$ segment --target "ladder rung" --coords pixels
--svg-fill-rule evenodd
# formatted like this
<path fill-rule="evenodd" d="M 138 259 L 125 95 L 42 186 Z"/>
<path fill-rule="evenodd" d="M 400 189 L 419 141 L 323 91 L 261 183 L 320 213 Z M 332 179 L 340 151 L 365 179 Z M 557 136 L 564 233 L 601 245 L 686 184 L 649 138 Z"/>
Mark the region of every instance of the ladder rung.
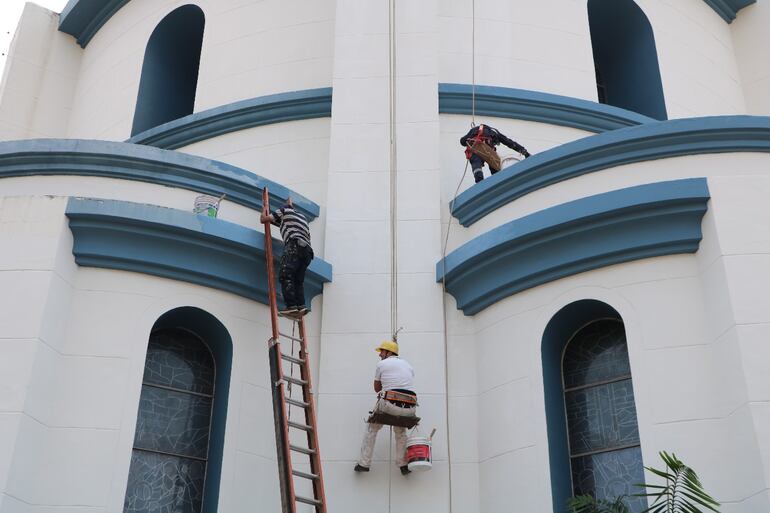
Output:
<path fill-rule="evenodd" d="M 320 500 L 299 496 L 295 496 L 296 500 L 299 502 L 316 506 L 319 506 L 323 504 Z"/>
<path fill-rule="evenodd" d="M 284 376 L 284 380 L 286 380 L 286 381 L 294 384 L 303 386 L 307 384 L 307 381 L 289 376 Z"/>
<path fill-rule="evenodd" d="M 318 479 L 319 476 L 317 474 L 307 473 L 297 470 L 292 470 L 292 474 L 298 477 L 304 478 L 309 480 L 313 480 Z"/>
<path fill-rule="evenodd" d="M 309 403 L 301 401 L 298 401 L 290 398 L 286 398 L 285 401 L 290 404 L 296 406 L 303 408 L 307 408 L 309 405 Z"/>
<path fill-rule="evenodd" d="M 312 449 L 302 447 L 293 445 L 290 445 L 290 449 L 294 451 L 309 455 L 315 454 L 316 451 Z"/>
<path fill-rule="evenodd" d="M 312 426 L 307 425 L 293 422 L 289 420 L 288 425 L 291 427 L 302 430 L 307 431 L 311 431 L 313 430 Z"/>
<path fill-rule="evenodd" d="M 302 342 L 302 339 L 298 338 L 282 333 L 279 332 L 279 336 L 292 340 L 296 342 Z"/>
<path fill-rule="evenodd" d="M 300 365 L 304 364 L 305 360 L 301 359 L 288 355 L 281 353 L 281 358 L 295 364 Z"/>

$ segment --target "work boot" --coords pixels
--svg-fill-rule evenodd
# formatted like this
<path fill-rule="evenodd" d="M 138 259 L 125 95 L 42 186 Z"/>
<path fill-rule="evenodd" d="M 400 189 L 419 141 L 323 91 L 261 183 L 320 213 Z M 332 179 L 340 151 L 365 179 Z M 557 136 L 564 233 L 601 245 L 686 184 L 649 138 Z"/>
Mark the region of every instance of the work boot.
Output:
<path fill-rule="evenodd" d="M 354 471 L 357 472 L 368 472 L 371 470 L 367 467 L 365 467 L 359 464 L 356 464 L 354 468 Z"/>
<path fill-rule="evenodd" d="M 483 171 L 480 169 L 474 169 L 473 172 L 475 183 L 478 183 L 482 181 L 484 177 L 483 176 Z"/>
<path fill-rule="evenodd" d="M 411 473 L 411 470 L 409 470 L 408 465 L 403 465 L 405 466 L 401 466 L 400 469 L 401 474 L 405 476 Z"/>

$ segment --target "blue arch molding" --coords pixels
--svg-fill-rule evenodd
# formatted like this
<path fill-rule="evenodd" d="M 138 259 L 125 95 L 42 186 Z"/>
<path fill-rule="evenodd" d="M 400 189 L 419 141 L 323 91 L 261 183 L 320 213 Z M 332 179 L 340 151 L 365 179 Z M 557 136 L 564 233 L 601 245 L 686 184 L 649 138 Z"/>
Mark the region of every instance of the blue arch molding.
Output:
<path fill-rule="evenodd" d="M 728 23 L 730 23 L 736 18 L 738 11 L 747 6 L 755 3 L 757 0 L 703 0 Z"/>
<path fill-rule="evenodd" d="M 267 186 L 270 193 L 271 207 L 278 208 L 290 195 L 293 199 L 295 207 L 311 220 L 319 215 L 320 209 L 317 204 L 279 184 L 232 165 L 182 153 L 126 143 L 91 140 L 57 139 L 34 139 L 30 140 L 0 142 L 0 179 L 8 177 L 47 175 L 70 175 L 91 176 L 138 181 L 185 189 L 218 196 L 225 192 L 227 200 L 258 210 L 262 210 L 262 190 Z"/>
<path fill-rule="evenodd" d="M 529 288 L 582 272 L 628 261 L 656 256 L 696 252 L 701 238 L 701 220 L 706 211 L 709 194 L 705 178 L 695 178 L 636 186 L 580 199 L 540 211 L 497 227 L 463 245 L 438 262 L 436 269 L 437 281 L 445 280 L 446 290 L 455 297 L 459 308 L 467 315 L 472 315 L 501 299 Z"/>
<path fill-rule="evenodd" d="M 469 226 L 496 209 L 535 190 L 588 173 L 635 162 L 697 154 L 739 152 L 770 152 L 770 117 L 758 116 L 721 116 L 661 121 L 594 135 L 552 148 L 506 168 L 461 193 L 452 204 L 452 214 L 465 226 Z"/>
<path fill-rule="evenodd" d="M 176 8 L 165 16 L 157 25 L 150 36 L 145 49 L 131 132 L 132 136 L 166 123 L 193 113 L 197 88 L 203 37 L 205 25 L 205 16 L 201 8 L 191 3 Z"/>
<path fill-rule="evenodd" d="M 129 202 L 71 197 L 65 210 L 74 239 L 73 252 L 77 265 L 130 271 L 184 281 L 225 291 L 268 304 L 264 238 L 262 233 L 225 221 L 179 210 Z M 332 266 L 319 258 L 315 258 L 308 269 L 305 278 L 306 304 L 310 306 L 310 300 L 322 292 L 323 284 L 332 281 Z M 274 239 L 276 263 L 282 254 L 282 243 Z"/>
<path fill-rule="evenodd" d="M 125 142 L 169 149 L 176 149 L 196 142 L 243 129 L 282 122 L 327 117 L 331 117 L 332 87 L 306 90 L 269 95 L 241 101 L 192 114 L 166 123 L 135 135 Z"/>
<path fill-rule="evenodd" d="M 224 445 L 224 439 L 227 416 L 233 349 L 232 338 L 223 324 L 211 314 L 195 307 L 177 307 L 165 313 L 157 320 L 152 330 L 183 327 L 192 331 L 203 339 L 213 355 L 216 367 L 215 395 L 212 411 L 212 418 L 204 496 L 204 511 L 217 512 Z"/>
<path fill-rule="evenodd" d="M 656 121 L 646 116 L 612 106 L 575 98 L 540 92 L 510 88 L 477 85 L 475 95 L 476 115 L 526 120 L 571 127 L 594 132 L 602 132 Z M 473 111 L 473 86 L 465 84 L 440 83 L 439 88 L 439 113 L 472 115 Z"/>
<path fill-rule="evenodd" d="M 544 403 L 546 416 L 553 513 L 568 513 L 566 501 L 573 496 L 569 450 L 568 444 L 566 412 L 563 391 L 562 370 L 562 356 L 567 341 L 582 327 L 592 320 L 607 318 L 622 320 L 617 311 L 609 305 L 596 300 L 585 299 L 567 305 L 554 315 L 545 328 L 542 339 L 541 350 L 544 391 Z"/>
<path fill-rule="evenodd" d="M 593 57 L 596 72 L 597 86 L 601 85 L 604 103 L 643 114 L 659 120 L 668 119 L 660 74 L 656 45 L 652 27 L 646 15 L 634 0 L 587 0 L 587 8 Z"/>

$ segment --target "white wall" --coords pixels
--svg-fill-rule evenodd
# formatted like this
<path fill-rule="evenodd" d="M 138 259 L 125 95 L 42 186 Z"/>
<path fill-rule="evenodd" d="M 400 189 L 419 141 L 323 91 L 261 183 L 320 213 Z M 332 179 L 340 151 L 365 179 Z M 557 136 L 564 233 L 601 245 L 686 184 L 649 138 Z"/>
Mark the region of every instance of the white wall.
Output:
<path fill-rule="evenodd" d="M 0 140 L 46 137 L 63 137 L 66 133 L 67 123 L 71 112 L 73 95 L 78 77 L 81 53 L 71 37 L 58 31 L 58 15 L 33 3 L 26 3 L 14 36 L 0 87 Z"/>
<path fill-rule="evenodd" d="M 733 43 L 738 62 L 746 99 L 747 113 L 754 115 L 770 115 L 770 95 L 767 88 L 770 83 L 770 35 L 766 29 L 770 18 L 770 7 L 764 2 L 756 2 L 740 11 L 736 19 L 731 25 L 731 31 Z"/>

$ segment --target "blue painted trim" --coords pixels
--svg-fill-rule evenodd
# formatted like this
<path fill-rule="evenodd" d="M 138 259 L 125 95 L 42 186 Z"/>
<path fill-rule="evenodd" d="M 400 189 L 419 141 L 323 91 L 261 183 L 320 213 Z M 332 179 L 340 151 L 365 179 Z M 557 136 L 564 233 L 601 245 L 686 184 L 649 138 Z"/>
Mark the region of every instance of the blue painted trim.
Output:
<path fill-rule="evenodd" d="M 189 306 L 176 308 L 165 313 L 158 319 L 153 327 L 153 331 L 166 328 L 176 328 L 181 327 L 192 331 L 202 338 L 212 353 L 216 367 L 216 375 L 215 388 L 205 485 L 203 511 L 215 513 L 217 511 L 220 486 L 226 424 L 231 376 L 233 351 L 232 338 L 223 324 L 211 314 L 198 308 Z"/>
<path fill-rule="evenodd" d="M 74 239 L 73 252 L 77 265 L 130 271 L 184 281 L 225 291 L 268 304 L 264 235 L 254 230 L 221 220 L 174 209 L 129 202 L 80 198 L 70 198 L 66 212 Z M 332 281 L 332 266 L 319 258 L 315 258 L 308 269 L 305 280 L 306 304 L 323 290 L 323 283 Z M 274 240 L 276 262 L 281 258 L 283 245 L 278 240 Z"/>
<path fill-rule="evenodd" d="M 569 455 L 567 423 L 562 380 L 562 356 L 567 343 L 575 332 L 589 322 L 601 318 L 614 318 L 623 321 L 617 311 L 610 306 L 597 300 L 585 299 L 567 305 L 554 315 L 545 328 L 542 339 L 541 351 L 544 391 L 544 402 L 548 441 L 550 481 L 552 495 L 553 513 L 568 513 L 566 501 L 573 496 L 570 459 Z"/>
<path fill-rule="evenodd" d="M 527 120 L 571 127 L 594 132 L 602 132 L 657 121 L 646 116 L 620 108 L 576 98 L 520 89 L 476 85 L 475 115 Z M 472 115 L 473 111 L 473 85 L 463 84 L 441 83 L 439 87 L 439 113 Z"/>
<path fill-rule="evenodd" d="M 290 195 L 293 199 L 295 207 L 311 220 L 319 215 L 320 209 L 317 204 L 281 185 L 243 169 L 221 162 L 177 152 L 124 143 L 92 140 L 54 139 L 27 140 L 0 142 L 0 179 L 8 177 L 47 175 L 68 175 L 91 176 L 138 181 L 185 189 L 217 196 L 227 193 L 226 199 L 256 210 L 262 210 L 262 189 L 269 187 L 272 208 L 280 207 Z"/>
<path fill-rule="evenodd" d="M 75 37 L 78 44 L 84 49 L 98 31 L 117 11 L 131 0 L 70 0 L 60 15 L 59 30 Z"/>
<path fill-rule="evenodd" d="M 258 126 L 289 121 L 327 117 L 331 117 L 332 88 L 318 88 L 270 95 L 237 102 L 192 114 L 158 126 L 140 133 L 130 138 L 126 142 L 168 149 L 176 149 L 196 142 L 232 132 Z"/>
<path fill-rule="evenodd" d="M 738 11 L 747 6 L 755 3 L 757 0 L 704 0 L 706 4 L 707 4 L 728 23 L 731 23 L 736 17 Z"/>
<path fill-rule="evenodd" d="M 502 225 L 466 243 L 438 262 L 436 269 L 437 281 L 443 280 L 443 263 L 446 262 L 446 290 L 456 298 L 458 307 L 467 315 L 472 315 L 501 299 L 532 287 L 586 271 L 633 260 L 664 255 L 695 252 L 702 237 L 700 225 L 707 208 L 709 193 L 705 178 L 696 178 L 641 185 L 584 198 L 546 209 Z"/>
<path fill-rule="evenodd" d="M 500 207 L 538 189 L 588 173 L 632 163 L 686 155 L 735 152 L 770 152 L 770 117 L 750 116 L 720 116 L 662 121 L 594 135 L 552 148 L 506 168 L 461 193 L 452 204 L 452 213 L 464 226 L 468 226 Z"/>

